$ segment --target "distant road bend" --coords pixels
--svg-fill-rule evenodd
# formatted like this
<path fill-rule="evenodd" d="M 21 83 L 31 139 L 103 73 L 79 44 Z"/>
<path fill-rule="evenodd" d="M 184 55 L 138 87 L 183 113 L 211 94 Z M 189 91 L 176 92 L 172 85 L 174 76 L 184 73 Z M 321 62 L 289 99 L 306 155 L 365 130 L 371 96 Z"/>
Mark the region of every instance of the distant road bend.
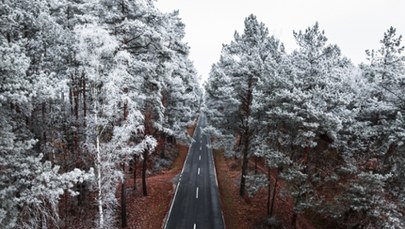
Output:
<path fill-rule="evenodd" d="M 197 127 L 194 134 L 194 141 L 191 145 L 181 174 L 167 219 L 165 223 L 165 229 L 220 229 L 224 228 L 224 224 L 220 204 L 219 194 L 214 165 L 212 150 L 207 147 L 209 141 L 208 136 L 202 134 L 201 129 L 205 127 L 206 117 L 201 113 Z"/>

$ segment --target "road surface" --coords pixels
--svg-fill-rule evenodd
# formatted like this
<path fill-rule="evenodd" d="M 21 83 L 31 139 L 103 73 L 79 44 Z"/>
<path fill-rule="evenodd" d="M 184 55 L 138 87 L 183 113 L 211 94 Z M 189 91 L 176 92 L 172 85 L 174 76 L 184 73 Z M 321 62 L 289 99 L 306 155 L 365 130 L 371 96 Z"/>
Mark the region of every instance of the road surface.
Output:
<path fill-rule="evenodd" d="M 215 171 L 214 163 L 212 154 L 212 150 L 207 147 L 209 140 L 207 136 L 202 134 L 202 130 L 205 126 L 205 116 L 201 114 L 198 125 L 194 134 L 194 141 L 191 145 L 177 186 L 176 191 L 165 226 L 166 229 L 220 229 L 224 228 L 224 224 L 220 204 L 219 194 Z"/>

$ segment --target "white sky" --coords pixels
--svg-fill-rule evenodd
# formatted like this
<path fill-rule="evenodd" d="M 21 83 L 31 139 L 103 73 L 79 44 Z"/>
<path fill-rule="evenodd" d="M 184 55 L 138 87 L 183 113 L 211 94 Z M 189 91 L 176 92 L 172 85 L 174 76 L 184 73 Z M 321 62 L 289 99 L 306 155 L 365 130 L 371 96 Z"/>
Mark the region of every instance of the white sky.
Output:
<path fill-rule="evenodd" d="M 341 48 L 343 55 L 349 58 L 356 64 L 365 62 L 365 50 L 379 48 L 379 42 L 382 38 L 385 31 L 391 26 L 397 28 L 397 34 L 405 35 L 405 0 L 274 0 L 158 0 L 156 4 L 159 9 L 164 12 L 170 12 L 178 9 L 181 17 L 186 26 L 186 35 L 185 40 L 191 48 L 190 57 L 203 81 L 207 78 L 212 64 L 219 60 L 222 44 L 227 44 L 232 40 L 235 30 L 243 32 L 245 18 L 252 13 L 256 15 L 260 22 L 264 22 L 269 29 L 271 34 L 275 36 L 283 42 L 288 53 L 297 47 L 293 35 L 293 30 L 304 30 L 318 21 L 321 29 L 325 30 L 330 43 L 336 44 Z"/>

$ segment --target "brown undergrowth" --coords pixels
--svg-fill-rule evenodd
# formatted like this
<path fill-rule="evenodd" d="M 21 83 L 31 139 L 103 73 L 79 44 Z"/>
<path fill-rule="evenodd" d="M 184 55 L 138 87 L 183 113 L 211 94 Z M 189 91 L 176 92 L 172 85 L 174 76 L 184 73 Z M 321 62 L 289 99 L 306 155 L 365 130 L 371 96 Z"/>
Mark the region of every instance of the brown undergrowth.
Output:
<path fill-rule="evenodd" d="M 166 216 L 167 216 L 175 190 L 175 185 L 172 183 L 175 178 L 181 171 L 188 152 L 188 146 L 177 144 L 176 148 L 178 152 L 178 155 L 171 166 L 170 169 L 162 171 L 160 173 L 149 176 L 147 181 L 149 192 L 148 196 L 142 196 L 141 191 L 134 192 L 127 194 L 128 212 L 128 228 L 140 229 L 153 228 L 153 229 L 162 228 Z M 187 129 L 189 136 L 192 136 L 196 126 L 195 123 L 193 126 Z M 133 187 L 133 178 L 127 182 L 127 187 Z M 140 184 L 139 178 L 136 183 Z"/>
<path fill-rule="evenodd" d="M 177 174 L 179 174 L 181 170 L 188 151 L 188 146 L 179 145 L 177 148 L 179 152 L 179 155 L 174 162 L 171 169 L 162 172 L 148 177 L 148 187 L 149 191 L 148 196 L 142 196 L 141 191 L 134 192 L 133 191 L 127 194 L 128 211 L 128 228 L 140 229 L 147 228 L 161 228 L 165 217 L 170 207 L 172 197 L 174 194 L 175 189 L 173 185 L 173 180 Z M 129 181 L 126 187 L 131 187 L 134 185 Z M 136 181 L 140 184 L 140 179 Z"/>
<path fill-rule="evenodd" d="M 225 222 L 227 228 L 249 229 L 253 228 L 257 229 L 264 228 L 270 228 L 266 225 L 267 217 L 267 188 L 264 188 L 259 191 L 252 197 L 239 197 L 240 165 L 239 161 L 231 158 L 225 158 L 222 152 L 214 150 L 214 157 L 216 166 L 221 197 L 221 204 L 224 216 Z M 283 183 L 279 182 L 277 189 L 277 195 L 274 208 L 274 215 L 280 224 L 280 228 L 292 228 L 291 224 L 293 204 L 291 197 L 281 194 Z M 312 229 L 316 228 L 301 215 L 299 215 L 297 221 L 297 228 L 302 229 Z M 265 173 L 264 168 L 259 168 L 259 172 Z M 254 170 L 254 165 L 250 164 L 251 170 Z M 272 184 L 274 184 L 274 177 L 272 177 Z"/>

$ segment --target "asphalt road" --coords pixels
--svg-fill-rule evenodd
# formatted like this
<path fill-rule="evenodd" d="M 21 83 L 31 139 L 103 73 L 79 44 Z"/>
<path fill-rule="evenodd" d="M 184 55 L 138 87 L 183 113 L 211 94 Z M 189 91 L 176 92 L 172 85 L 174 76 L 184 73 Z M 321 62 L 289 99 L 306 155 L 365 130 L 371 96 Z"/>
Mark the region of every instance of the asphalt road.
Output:
<path fill-rule="evenodd" d="M 194 134 L 194 141 L 191 145 L 181 174 L 179 180 L 173 202 L 171 206 L 165 226 L 166 229 L 219 229 L 224 228 L 224 224 L 220 204 L 218 185 L 217 184 L 212 150 L 207 147 L 209 140 L 208 136 L 202 134 L 202 130 L 205 126 L 205 116 L 201 114 L 198 125 Z"/>

